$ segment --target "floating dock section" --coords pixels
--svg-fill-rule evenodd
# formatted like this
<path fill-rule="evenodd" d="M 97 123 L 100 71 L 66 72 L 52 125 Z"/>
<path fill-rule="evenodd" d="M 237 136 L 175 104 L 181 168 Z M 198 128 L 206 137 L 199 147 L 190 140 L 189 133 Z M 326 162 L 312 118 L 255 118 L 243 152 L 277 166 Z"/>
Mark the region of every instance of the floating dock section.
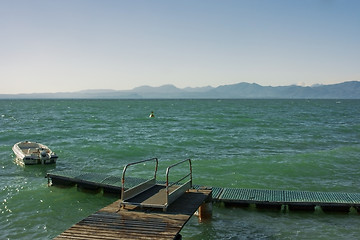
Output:
<path fill-rule="evenodd" d="M 321 207 L 323 211 L 339 211 L 348 212 L 352 206 L 359 211 L 360 207 L 360 194 L 358 193 L 321 192 L 302 191 L 282 190 L 270 190 L 248 189 L 226 188 L 217 191 L 218 193 L 213 199 L 216 201 L 223 202 L 228 205 L 241 205 L 245 206 L 250 204 L 254 204 L 260 208 L 267 208 L 269 207 L 281 209 L 282 207 L 287 206 L 289 210 L 315 210 L 316 205 L 317 206 Z"/>
<path fill-rule="evenodd" d="M 360 193 L 323 192 L 300 191 L 288 190 L 269 190 L 255 189 L 233 188 L 227 188 L 211 187 L 212 191 L 212 201 L 223 203 L 229 206 L 247 206 L 254 203 L 259 208 L 276 208 L 280 209 L 286 207 L 290 210 L 314 210 L 317 205 L 325 211 L 349 211 L 351 207 L 355 208 L 360 213 Z M 58 185 L 76 185 L 80 187 L 91 189 L 101 189 L 105 192 L 117 193 L 120 197 L 121 189 L 121 177 L 95 173 L 86 173 L 71 170 L 67 171 L 55 171 L 47 174 L 49 184 Z M 143 181 L 142 179 L 132 178 L 128 177 L 130 186 L 134 186 Z M 199 185 L 193 185 L 193 188 L 200 189 Z"/>

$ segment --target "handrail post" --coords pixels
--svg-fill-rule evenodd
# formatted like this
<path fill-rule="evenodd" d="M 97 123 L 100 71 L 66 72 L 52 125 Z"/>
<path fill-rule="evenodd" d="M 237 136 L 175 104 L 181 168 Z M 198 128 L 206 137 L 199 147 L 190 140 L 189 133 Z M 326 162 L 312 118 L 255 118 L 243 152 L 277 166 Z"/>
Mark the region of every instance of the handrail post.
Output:
<path fill-rule="evenodd" d="M 189 163 L 190 173 L 190 186 L 192 187 L 193 186 L 192 183 L 192 164 L 190 159 L 188 159 Z"/>
<path fill-rule="evenodd" d="M 121 195 L 120 194 L 121 203 L 124 199 L 122 198 L 124 197 L 125 181 L 125 173 L 127 168 L 129 164 L 125 166 L 124 166 L 122 175 L 121 184 L 122 182 Z"/>
<path fill-rule="evenodd" d="M 181 179 L 177 181 L 180 181 L 187 177 L 188 176 L 190 176 L 190 187 L 192 187 L 192 166 L 190 158 L 185 160 L 181 161 L 174 164 L 168 167 L 166 171 L 166 205 L 168 205 L 169 201 L 169 177 L 170 169 L 187 161 L 189 162 L 189 174 L 186 175 Z"/>
<path fill-rule="evenodd" d="M 156 158 L 150 158 L 152 159 L 148 159 L 131 163 L 128 164 L 124 166 L 122 174 L 122 178 L 121 182 L 122 182 L 121 196 L 120 197 L 122 203 L 124 201 L 125 185 L 125 174 L 128 167 L 134 165 L 141 163 L 147 162 L 150 161 L 154 161 L 155 159 L 155 167 L 154 174 L 154 178 L 156 181 L 156 176 L 158 168 L 158 159 Z"/>

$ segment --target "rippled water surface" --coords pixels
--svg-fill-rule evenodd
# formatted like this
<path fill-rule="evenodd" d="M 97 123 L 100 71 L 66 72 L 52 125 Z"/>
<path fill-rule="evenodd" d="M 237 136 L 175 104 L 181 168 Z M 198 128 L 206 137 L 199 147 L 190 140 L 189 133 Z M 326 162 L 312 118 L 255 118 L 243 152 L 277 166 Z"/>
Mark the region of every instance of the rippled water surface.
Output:
<path fill-rule="evenodd" d="M 73 188 L 48 187 L 45 176 L 48 171 L 72 169 L 81 171 L 106 173 L 119 176 L 125 163 L 158 156 L 160 163 L 159 178 L 165 175 L 166 166 L 186 158 L 192 158 L 195 184 L 223 187 L 340 192 L 360 192 L 359 175 L 360 157 L 360 100 L 354 100 L 0 100 L 0 231 L 3 239 L 51 239 L 83 218 L 117 199 L 112 196 L 84 192 Z M 213 217 L 210 222 L 200 223 L 194 216 L 181 232 L 183 239 L 359 239 L 360 216 L 353 208 L 349 214 L 325 214 L 318 208 L 314 213 L 262 211 L 251 208 L 227 208 L 217 205 L 213 210 Z M 46 144 L 60 156 L 57 164 L 52 166 L 19 166 L 14 163 L 14 155 L 11 148 L 16 142 L 25 140 L 36 141 Z M 155 118 L 148 118 L 151 111 L 155 112 Z"/>

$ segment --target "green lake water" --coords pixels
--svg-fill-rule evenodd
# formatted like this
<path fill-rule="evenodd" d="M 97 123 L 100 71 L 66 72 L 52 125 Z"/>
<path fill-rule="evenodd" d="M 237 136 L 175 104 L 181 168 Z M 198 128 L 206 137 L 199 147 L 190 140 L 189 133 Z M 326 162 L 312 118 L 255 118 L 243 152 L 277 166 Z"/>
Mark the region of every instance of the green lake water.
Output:
<path fill-rule="evenodd" d="M 2 239 L 51 239 L 85 217 L 117 199 L 113 196 L 105 196 L 101 193 L 88 193 L 74 188 L 47 187 L 46 173 L 53 170 L 73 170 L 111 174 L 120 177 L 124 165 L 131 162 L 155 157 L 159 158 L 158 178 L 162 178 L 168 165 L 187 158 L 192 159 L 194 184 L 220 187 L 360 193 L 360 100 L 0 100 L 0 230 Z M 187 223 L 181 232 L 184 239 L 360 239 L 360 215 L 353 209 L 348 213 L 325 213 L 318 209 L 314 212 L 265 211 L 252 208 L 226 208 L 220 205 L 213 208 L 213 216 L 211 221 L 200 224 L 195 216 Z M 15 157 L 11 149 L 14 143 L 25 140 L 40 142 L 47 145 L 60 156 L 56 165 L 20 167 L 14 163 Z M 152 110 L 155 114 L 155 118 L 148 117 Z"/>

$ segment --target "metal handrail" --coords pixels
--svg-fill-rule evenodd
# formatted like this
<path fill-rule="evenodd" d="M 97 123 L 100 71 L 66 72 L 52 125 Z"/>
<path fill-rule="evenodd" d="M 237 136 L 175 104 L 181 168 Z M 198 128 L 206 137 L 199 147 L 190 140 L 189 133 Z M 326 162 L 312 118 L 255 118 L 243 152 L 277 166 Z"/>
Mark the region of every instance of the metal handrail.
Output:
<path fill-rule="evenodd" d="M 156 175 L 158 168 L 158 159 L 156 158 L 150 158 L 152 159 L 148 159 L 131 163 L 130 163 L 125 166 L 124 165 L 122 176 L 122 183 L 121 196 L 121 200 L 124 200 L 125 184 L 125 173 L 128 167 L 132 165 L 136 165 L 137 164 L 155 160 L 155 167 L 153 180 L 154 178 L 156 181 Z"/>
<path fill-rule="evenodd" d="M 192 166 L 190 158 L 185 160 L 181 161 L 174 164 L 168 167 L 166 171 L 166 202 L 168 205 L 169 201 L 169 187 L 170 187 L 178 183 L 186 178 L 190 176 L 190 180 L 187 182 L 190 182 L 190 187 L 192 187 Z M 169 185 L 169 177 L 170 169 L 174 167 L 183 163 L 185 162 L 189 162 L 189 173 L 180 179 L 174 182 Z"/>

